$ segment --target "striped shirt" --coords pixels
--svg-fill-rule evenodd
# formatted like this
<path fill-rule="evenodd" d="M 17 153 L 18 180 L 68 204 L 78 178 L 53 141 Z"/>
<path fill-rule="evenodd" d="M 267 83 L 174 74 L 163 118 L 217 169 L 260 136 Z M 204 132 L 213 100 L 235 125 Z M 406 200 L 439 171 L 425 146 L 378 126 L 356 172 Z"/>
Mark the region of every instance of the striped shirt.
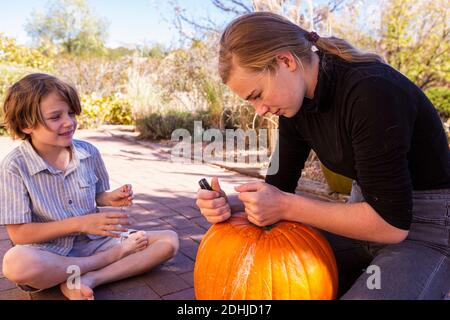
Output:
<path fill-rule="evenodd" d="M 98 212 L 96 205 L 96 194 L 109 190 L 109 177 L 99 151 L 92 145 L 84 141 L 74 140 L 71 149 L 72 155 L 70 163 L 65 171 L 58 170 L 47 164 L 35 151 L 30 142 L 26 141 L 9 153 L 0 165 L 0 225 L 35 223 L 45 223 L 63 220 L 69 218 Z M 31 245 L 57 254 L 66 256 L 72 249 L 74 240 L 78 234 L 71 234 L 49 242 Z M 102 238 L 101 236 L 87 235 L 92 239 Z"/>

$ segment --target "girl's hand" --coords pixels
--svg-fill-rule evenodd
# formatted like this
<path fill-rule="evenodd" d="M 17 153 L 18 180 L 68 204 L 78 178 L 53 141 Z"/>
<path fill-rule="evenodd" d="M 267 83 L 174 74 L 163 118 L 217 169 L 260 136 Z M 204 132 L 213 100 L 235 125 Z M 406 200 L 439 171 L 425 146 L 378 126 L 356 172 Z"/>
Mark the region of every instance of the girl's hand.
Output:
<path fill-rule="evenodd" d="M 132 201 L 134 198 L 133 194 L 132 185 L 128 184 L 108 193 L 107 198 L 108 196 L 108 201 L 110 204 L 110 206 L 117 207 L 121 207 L 130 206 L 132 205 Z"/>
<path fill-rule="evenodd" d="M 249 183 L 236 187 L 235 190 L 240 193 L 239 198 L 244 204 L 246 213 L 249 221 L 258 226 L 262 227 L 272 225 L 276 223 L 284 218 L 288 209 L 288 202 L 289 194 L 284 192 L 273 186 L 263 182 L 258 182 L 254 183 Z"/>
<path fill-rule="evenodd" d="M 218 178 L 214 177 L 211 182 L 211 186 L 214 191 L 199 189 L 197 193 L 197 199 L 196 203 L 200 210 L 202 214 L 207 220 L 209 223 L 213 224 L 225 221 L 231 217 L 231 209 L 227 197 L 225 193 L 220 187 L 219 183 Z"/>

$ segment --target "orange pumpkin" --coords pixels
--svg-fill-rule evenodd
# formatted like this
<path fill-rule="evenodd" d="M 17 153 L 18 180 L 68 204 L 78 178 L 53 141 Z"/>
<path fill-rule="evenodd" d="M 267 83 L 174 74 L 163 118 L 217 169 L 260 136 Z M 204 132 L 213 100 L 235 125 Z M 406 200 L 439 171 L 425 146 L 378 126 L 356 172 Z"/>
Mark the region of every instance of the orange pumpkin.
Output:
<path fill-rule="evenodd" d="M 235 215 L 225 222 L 213 225 L 205 235 L 199 247 L 194 270 L 194 285 L 196 298 L 202 300 L 252 300 L 299 299 L 335 299 L 337 291 L 337 267 L 333 252 L 325 238 L 315 229 L 299 223 L 282 221 L 269 228 L 260 228 L 250 223 L 244 214 Z"/>

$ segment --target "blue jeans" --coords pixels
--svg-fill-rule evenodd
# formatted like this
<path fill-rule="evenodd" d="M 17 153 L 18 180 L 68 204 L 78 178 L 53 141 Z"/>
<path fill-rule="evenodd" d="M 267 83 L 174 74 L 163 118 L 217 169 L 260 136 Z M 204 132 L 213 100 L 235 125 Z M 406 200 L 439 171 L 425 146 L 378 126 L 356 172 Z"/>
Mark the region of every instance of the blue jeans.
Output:
<path fill-rule="evenodd" d="M 413 191 L 413 218 L 408 237 L 402 243 L 389 245 L 351 239 L 324 232 L 335 254 L 339 272 L 339 290 L 338 297 L 345 300 L 362 299 L 414 300 L 419 299 L 431 299 L 435 300 L 450 299 L 450 188 L 445 190 Z M 349 203 L 363 202 L 364 198 L 358 185 L 354 181 Z"/>

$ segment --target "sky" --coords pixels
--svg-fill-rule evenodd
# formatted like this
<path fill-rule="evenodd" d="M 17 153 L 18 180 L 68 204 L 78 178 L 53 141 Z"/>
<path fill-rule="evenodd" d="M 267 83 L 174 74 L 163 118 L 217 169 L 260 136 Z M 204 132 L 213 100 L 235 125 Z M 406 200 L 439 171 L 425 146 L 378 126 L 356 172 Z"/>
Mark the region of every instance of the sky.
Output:
<path fill-rule="evenodd" d="M 225 26 L 233 17 L 222 12 L 214 7 L 211 0 L 87 0 L 95 15 L 104 19 L 109 22 L 107 46 L 111 47 L 126 46 L 162 44 L 166 47 L 176 47 L 180 45 L 180 33 L 173 27 L 174 8 L 170 3 L 175 2 L 182 8 L 186 9 L 188 16 L 195 17 L 195 22 L 207 17 Z M 32 44 L 25 30 L 25 26 L 36 12 L 45 12 L 46 6 L 51 0 L 0 0 L 0 32 L 10 37 L 16 38 L 19 44 Z M 377 9 L 379 0 L 364 0 L 369 8 Z M 314 4 L 324 4 L 329 0 L 315 0 Z M 369 13 L 374 11 L 365 8 Z"/>
<path fill-rule="evenodd" d="M 177 45 L 179 33 L 174 28 L 170 22 L 174 15 L 174 11 L 168 0 L 87 0 L 96 15 L 105 19 L 109 22 L 107 45 L 111 47 L 138 44 L 154 44 L 158 43 L 168 46 Z M 1 7 L 0 14 L 0 32 L 7 36 L 16 38 L 19 44 L 30 44 L 31 40 L 25 30 L 25 25 L 35 12 L 44 11 L 49 0 L 0 0 Z M 176 0 L 180 7 L 187 8 L 198 17 L 210 16 L 217 21 L 226 21 L 227 17 L 220 13 L 213 6 L 209 0 Z"/>

